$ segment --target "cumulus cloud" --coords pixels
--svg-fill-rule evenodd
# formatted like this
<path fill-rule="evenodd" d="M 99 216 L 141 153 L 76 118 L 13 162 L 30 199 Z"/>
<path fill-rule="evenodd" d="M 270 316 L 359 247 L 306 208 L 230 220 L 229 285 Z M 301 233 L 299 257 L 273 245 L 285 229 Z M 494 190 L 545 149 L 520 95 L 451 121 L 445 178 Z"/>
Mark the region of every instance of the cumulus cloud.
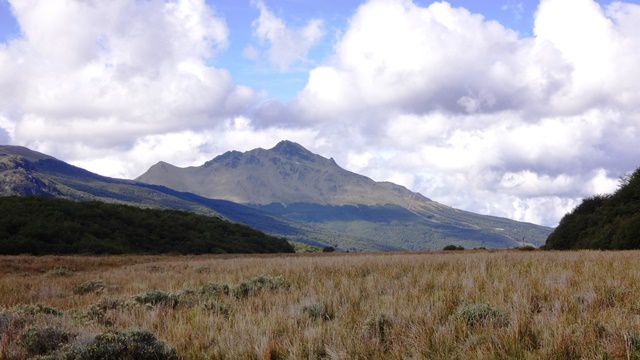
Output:
<path fill-rule="evenodd" d="M 257 0 L 252 3 L 258 8 L 260 13 L 259 17 L 253 22 L 254 32 L 254 36 L 262 42 L 268 44 L 268 48 L 266 51 L 266 56 L 270 63 L 280 71 L 284 71 L 288 70 L 290 66 L 300 63 L 304 63 L 308 62 L 307 55 L 309 51 L 324 35 L 324 24 L 322 20 L 318 19 L 309 20 L 304 27 L 297 29 L 289 28 L 284 21 L 273 14 L 262 0 Z M 253 57 L 257 57 L 256 51 L 248 53 Z"/>
<path fill-rule="evenodd" d="M 94 1 L 55 0 L 50 1 L 10 1 L 23 36 L 0 45 L 0 116 L 12 123 L 11 141 L 60 154 L 70 152 L 73 146 L 110 149 L 127 148 L 138 136 L 209 127 L 243 110 L 254 96 L 252 90 L 234 85 L 227 71 L 210 66 L 209 60 L 227 46 L 228 30 L 224 20 L 216 16 L 203 0 L 139 1 L 124 0 Z"/>
<path fill-rule="evenodd" d="M 351 19 L 348 28 L 338 41 L 330 61 L 311 70 L 309 80 L 294 104 L 307 122 L 320 125 L 325 135 L 345 130 L 345 123 L 349 123 L 349 145 L 338 158 L 349 167 L 378 179 L 396 181 L 441 202 L 470 210 L 552 225 L 582 197 L 615 190 L 618 177 L 639 165 L 640 149 L 636 146 L 640 133 L 640 73 L 635 65 L 640 62 L 640 34 L 633 24 L 640 23 L 640 6 L 618 2 L 603 8 L 592 0 L 542 0 L 536 13 L 533 37 L 523 37 L 497 23 L 444 2 L 423 6 L 409 0 L 371 0 L 361 6 Z"/>

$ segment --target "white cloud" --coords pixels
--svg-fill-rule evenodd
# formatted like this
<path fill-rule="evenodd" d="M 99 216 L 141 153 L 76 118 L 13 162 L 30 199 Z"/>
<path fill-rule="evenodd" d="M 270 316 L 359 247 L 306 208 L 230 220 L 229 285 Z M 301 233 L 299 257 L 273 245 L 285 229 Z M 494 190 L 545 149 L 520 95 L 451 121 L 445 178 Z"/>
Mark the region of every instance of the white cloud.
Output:
<path fill-rule="evenodd" d="M 309 20 L 304 27 L 297 29 L 293 29 L 287 26 L 283 21 L 270 11 L 262 0 L 257 0 L 253 2 L 258 9 L 260 13 L 259 17 L 253 22 L 254 32 L 254 36 L 264 43 L 268 43 L 268 48 L 266 51 L 267 60 L 280 71 L 286 71 L 293 65 L 301 63 L 308 63 L 307 56 L 309 51 L 324 35 L 324 24 L 322 20 L 318 19 Z"/>
<path fill-rule="evenodd" d="M 139 136 L 207 127 L 239 112 L 248 105 L 253 96 L 252 90 L 234 85 L 227 71 L 210 66 L 209 59 L 226 46 L 228 31 L 224 21 L 216 16 L 203 0 L 140 1 L 120 0 L 101 2 L 90 1 L 56 0 L 44 2 L 28 0 L 10 2 L 24 36 L 0 46 L 0 115 L 12 123 L 12 142 L 43 148 L 61 148 L 76 143 L 89 147 L 116 148 L 126 147 Z"/>
<path fill-rule="evenodd" d="M 436 3 L 423 7 L 410 0 L 370 0 L 358 9 L 336 46 L 330 61 L 311 70 L 309 80 L 294 104 L 309 124 L 318 124 L 327 138 L 349 126 L 349 146 L 336 158 L 349 166 L 377 179 L 398 181 L 436 200 L 465 209 L 553 225 L 584 196 L 615 190 L 619 176 L 639 165 L 640 148 L 636 145 L 640 135 L 640 72 L 634 64 L 640 63 L 640 6 L 617 2 L 603 9 L 592 0 L 542 0 L 536 15 L 533 37 L 524 38 L 496 23 L 445 3 Z"/>

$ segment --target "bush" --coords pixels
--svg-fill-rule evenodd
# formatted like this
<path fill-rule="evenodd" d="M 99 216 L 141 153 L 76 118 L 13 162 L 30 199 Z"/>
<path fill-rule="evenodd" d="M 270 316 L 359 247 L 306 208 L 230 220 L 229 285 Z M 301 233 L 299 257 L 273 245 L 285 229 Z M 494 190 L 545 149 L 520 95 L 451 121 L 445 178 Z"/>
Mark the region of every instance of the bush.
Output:
<path fill-rule="evenodd" d="M 335 250 L 335 248 L 331 246 L 327 246 L 322 249 L 322 252 L 329 253 L 334 252 Z"/>
<path fill-rule="evenodd" d="M 134 296 L 135 301 L 140 304 L 154 306 L 158 305 L 170 307 L 174 308 L 178 305 L 180 296 L 176 294 L 161 291 L 157 290 L 154 290 Z"/>
<path fill-rule="evenodd" d="M 117 299 L 103 298 L 97 303 L 91 306 L 87 312 L 84 317 L 90 320 L 94 320 L 103 325 L 108 326 L 113 325 L 112 321 L 106 318 L 107 311 L 112 310 L 121 309 L 124 305 L 124 301 Z"/>
<path fill-rule="evenodd" d="M 460 246 L 452 245 L 448 245 L 443 248 L 444 251 L 456 251 L 465 250 L 464 247 Z"/>
<path fill-rule="evenodd" d="M 19 314 L 23 315 L 34 316 L 42 314 L 47 315 L 58 316 L 62 316 L 63 314 L 62 312 L 52 307 L 46 305 L 40 304 L 25 304 L 14 307 L 14 311 Z"/>
<path fill-rule="evenodd" d="M 97 336 L 88 344 L 84 347 L 70 350 L 63 358 L 77 360 L 106 360 L 110 359 L 127 360 L 177 360 L 178 358 L 176 351 L 165 343 L 156 339 L 154 335 L 148 332 L 133 330 L 135 331 L 106 333 Z"/>
<path fill-rule="evenodd" d="M 74 274 L 74 271 L 63 267 L 57 267 L 59 268 L 55 268 L 47 272 L 47 274 L 54 276 L 59 276 L 61 277 L 70 276 Z"/>
<path fill-rule="evenodd" d="M 230 291 L 230 287 L 226 284 L 210 283 L 206 283 L 208 284 L 203 285 L 200 290 L 200 294 L 204 296 L 213 296 L 228 295 Z"/>
<path fill-rule="evenodd" d="M 508 315 L 502 311 L 494 308 L 487 304 L 480 303 L 476 304 L 467 304 L 459 306 L 456 312 L 456 317 L 460 319 L 470 326 L 474 326 L 483 324 L 487 322 L 493 322 L 499 325 L 505 325 L 508 321 Z"/>
<path fill-rule="evenodd" d="M 88 281 L 86 282 L 85 282 L 75 286 L 73 290 L 74 294 L 81 295 L 82 295 L 99 291 L 103 290 L 106 286 L 100 281 Z"/>
<path fill-rule="evenodd" d="M 529 245 L 524 245 L 526 246 L 522 246 L 515 248 L 515 249 L 519 251 L 533 251 L 537 250 L 537 248 L 533 246 Z"/>
<path fill-rule="evenodd" d="M 28 355 L 32 356 L 37 355 L 43 355 L 58 349 L 63 345 L 69 342 L 71 335 L 68 333 L 51 327 L 41 328 L 30 327 L 23 332 L 20 336 L 19 343 L 26 351 Z"/>
<path fill-rule="evenodd" d="M 291 285 L 289 281 L 286 280 L 281 277 L 258 276 L 247 281 L 241 283 L 233 289 L 233 295 L 237 298 L 243 298 L 256 293 L 260 291 L 265 290 L 274 291 L 280 289 L 289 289 Z"/>
<path fill-rule="evenodd" d="M 316 320 L 330 320 L 334 319 L 335 313 L 334 315 L 334 310 L 330 307 L 323 303 L 321 304 L 317 303 L 303 307 L 303 313 L 307 314 L 311 319 Z"/>

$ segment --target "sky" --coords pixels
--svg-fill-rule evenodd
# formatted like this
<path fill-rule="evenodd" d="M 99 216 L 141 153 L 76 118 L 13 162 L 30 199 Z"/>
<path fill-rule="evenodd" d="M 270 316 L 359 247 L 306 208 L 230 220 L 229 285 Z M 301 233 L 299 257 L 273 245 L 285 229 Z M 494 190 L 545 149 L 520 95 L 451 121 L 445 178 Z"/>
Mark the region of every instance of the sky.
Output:
<path fill-rule="evenodd" d="M 615 191 L 620 178 L 640 165 L 640 57 L 640 2 L 579 0 L 501 1 L 337 0 L 319 2 L 298 0 L 111 0 L 0 0 L 0 142 L 26 146 L 107 176 L 134 178 L 160 160 L 180 166 L 199 165 L 225 151 L 272 147 L 283 138 L 298 142 L 312 151 L 334 158 L 341 166 L 380 181 L 392 181 L 442 203 L 466 210 L 553 226 L 584 197 Z"/>

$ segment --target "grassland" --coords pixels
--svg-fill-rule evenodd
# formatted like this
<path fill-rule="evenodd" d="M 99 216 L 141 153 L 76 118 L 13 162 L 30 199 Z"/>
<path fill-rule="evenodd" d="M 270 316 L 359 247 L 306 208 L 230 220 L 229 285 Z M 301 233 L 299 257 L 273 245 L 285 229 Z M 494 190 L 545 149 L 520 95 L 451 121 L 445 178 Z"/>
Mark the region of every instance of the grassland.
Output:
<path fill-rule="evenodd" d="M 342 359 L 619 359 L 636 358 L 640 352 L 640 252 L 598 252 L 483 251 L 451 253 L 270 255 L 173 257 L 169 256 L 59 257 L 0 257 L 0 328 L 0 358 L 23 358 L 29 354 L 24 335 L 29 329 L 58 328 L 69 336 L 56 341 L 69 343 L 66 348 L 81 347 L 99 333 L 137 328 L 149 331 L 174 348 L 180 359 L 314 359 L 319 358 Z M 42 304 L 48 307 L 28 306 L 24 304 Z"/>

